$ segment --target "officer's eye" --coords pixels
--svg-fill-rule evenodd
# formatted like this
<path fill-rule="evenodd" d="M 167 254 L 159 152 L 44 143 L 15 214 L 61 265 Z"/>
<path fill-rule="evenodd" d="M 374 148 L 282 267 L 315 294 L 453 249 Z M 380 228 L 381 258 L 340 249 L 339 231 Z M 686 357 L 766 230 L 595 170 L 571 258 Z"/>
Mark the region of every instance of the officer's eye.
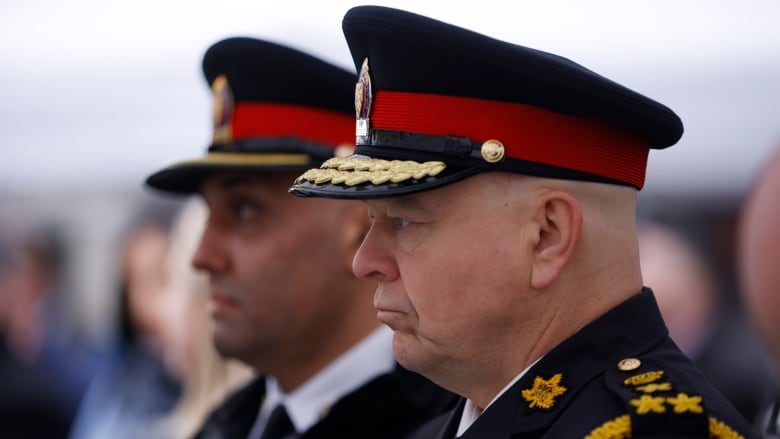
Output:
<path fill-rule="evenodd" d="M 396 228 L 401 229 L 405 228 L 411 224 L 411 221 L 408 220 L 404 218 L 393 218 L 393 222 L 395 223 Z"/>
<path fill-rule="evenodd" d="M 234 212 L 237 218 L 243 220 L 250 219 L 257 215 L 258 211 L 259 211 L 258 206 L 253 203 L 245 202 L 237 202 L 234 207 Z"/>

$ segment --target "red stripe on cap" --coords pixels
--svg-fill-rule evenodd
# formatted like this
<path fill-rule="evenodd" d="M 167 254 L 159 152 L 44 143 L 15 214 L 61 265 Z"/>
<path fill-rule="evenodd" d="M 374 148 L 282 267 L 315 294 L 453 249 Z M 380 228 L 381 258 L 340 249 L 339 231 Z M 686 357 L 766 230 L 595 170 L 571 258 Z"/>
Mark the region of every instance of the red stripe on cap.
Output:
<path fill-rule="evenodd" d="M 286 104 L 275 104 L 243 102 L 236 104 L 232 124 L 232 130 L 233 140 L 240 140 L 258 137 L 270 137 L 293 136 L 310 141 L 330 145 L 334 147 L 345 143 L 354 144 L 354 116 L 343 113 L 310 107 Z"/>
<path fill-rule="evenodd" d="M 476 141 L 495 139 L 503 142 L 508 157 L 589 173 L 625 182 L 641 189 L 644 183 L 647 159 L 649 151 L 649 140 L 629 131 L 599 121 L 554 112 L 529 105 L 472 98 L 381 90 L 375 93 L 372 112 L 370 118 L 371 128 L 402 131 L 433 135 L 464 136 Z"/>

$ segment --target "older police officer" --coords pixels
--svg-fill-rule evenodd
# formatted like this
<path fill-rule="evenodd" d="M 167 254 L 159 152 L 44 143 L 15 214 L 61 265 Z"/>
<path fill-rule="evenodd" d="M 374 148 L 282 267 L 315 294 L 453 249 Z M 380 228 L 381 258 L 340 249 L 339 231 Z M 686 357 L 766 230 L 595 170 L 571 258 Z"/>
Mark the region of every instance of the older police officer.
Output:
<path fill-rule="evenodd" d="M 393 349 L 400 363 L 464 397 L 455 410 L 420 431 L 419 438 L 750 437 L 751 427 L 705 379 L 669 338 L 651 290 L 643 285 L 639 265 L 635 221 L 637 191 L 643 187 L 648 149 L 669 147 L 682 136 L 682 122 L 670 109 L 559 56 L 503 42 L 428 18 L 388 8 L 360 7 L 349 10 L 342 24 L 356 66 L 360 69 L 355 99 L 357 115 L 357 149 L 352 157 L 333 159 L 299 177 L 291 190 L 294 195 L 366 200 L 372 225 L 354 260 L 353 269 L 360 278 L 379 281 L 373 300 L 379 319 L 394 330 Z"/>

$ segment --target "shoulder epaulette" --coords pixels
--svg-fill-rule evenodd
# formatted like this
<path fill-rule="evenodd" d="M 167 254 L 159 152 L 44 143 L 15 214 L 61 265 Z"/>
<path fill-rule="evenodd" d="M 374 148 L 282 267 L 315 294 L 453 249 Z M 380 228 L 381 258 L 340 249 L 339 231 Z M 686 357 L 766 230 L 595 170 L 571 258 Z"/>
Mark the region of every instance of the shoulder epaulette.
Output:
<path fill-rule="evenodd" d="M 677 434 L 681 436 L 737 439 L 744 437 L 724 423 L 709 415 L 703 397 L 675 382 L 675 377 L 669 376 L 665 371 L 650 361 L 633 358 L 627 358 L 619 362 L 616 367 L 607 371 L 604 377 L 607 387 L 623 401 L 627 413 L 607 421 L 592 431 L 585 439 L 608 439 L 650 437 Z"/>

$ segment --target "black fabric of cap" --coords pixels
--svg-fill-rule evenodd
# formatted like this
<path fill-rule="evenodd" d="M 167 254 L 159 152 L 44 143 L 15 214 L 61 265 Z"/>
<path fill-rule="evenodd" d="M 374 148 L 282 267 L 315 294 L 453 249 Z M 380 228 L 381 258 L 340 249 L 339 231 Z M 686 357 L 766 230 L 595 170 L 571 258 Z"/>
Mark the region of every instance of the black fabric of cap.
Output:
<path fill-rule="evenodd" d="M 234 37 L 217 42 L 206 51 L 202 63 L 204 76 L 210 86 L 221 75 L 227 78 L 234 105 L 245 103 L 288 104 L 337 112 L 353 118 L 355 109 L 351 97 L 354 91 L 354 72 L 338 67 L 301 51 L 275 43 L 247 37 Z M 315 142 L 299 137 L 294 132 L 277 135 L 234 139 L 228 143 L 212 143 L 204 156 L 176 163 L 152 174 L 146 180 L 147 185 L 160 190 L 176 193 L 190 193 L 198 191 L 202 179 L 211 172 L 226 170 L 257 171 L 294 171 L 316 166 L 334 155 L 336 144 Z M 257 159 L 257 154 L 290 154 L 291 161 L 277 160 L 265 162 Z M 353 144 L 351 131 L 344 131 L 344 142 Z M 247 158 L 250 154 L 254 156 L 251 161 Z"/>

